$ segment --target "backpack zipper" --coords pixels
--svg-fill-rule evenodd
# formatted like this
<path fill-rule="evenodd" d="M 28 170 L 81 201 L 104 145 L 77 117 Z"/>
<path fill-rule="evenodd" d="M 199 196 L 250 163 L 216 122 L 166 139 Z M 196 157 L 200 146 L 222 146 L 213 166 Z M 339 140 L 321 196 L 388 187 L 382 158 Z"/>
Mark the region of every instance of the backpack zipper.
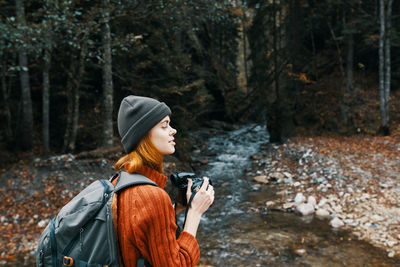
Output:
<path fill-rule="evenodd" d="M 112 218 L 110 218 L 110 210 L 108 205 L 106 203 L 106 208 L 107 218 L 106 222 L 108 230 L 108 243 L 110 251 L 111 262 L 113 263 L 115 261 L 114 256 L 115 254 L 116 256 L 116 252 L 114 248 L 114 244 L 111 243 L 113 239 L 111 238 L 114 233 L 113 232 L 113 225 Z"/>
<path fill-rule="evenodd" d="M 43 255 L 44 257 L 43 249 L 40 249 L 39 256 L 39 266 L 42 267 L 43 267 Z"/>
<path fill-rule="evenodd" d="M 80 253 L 82 253 L 83 247 L 83 236 L 84 228 L 82 228 L 84 227 L 80 228 L 80 235 L 79 233 L 80 239 Z"/>

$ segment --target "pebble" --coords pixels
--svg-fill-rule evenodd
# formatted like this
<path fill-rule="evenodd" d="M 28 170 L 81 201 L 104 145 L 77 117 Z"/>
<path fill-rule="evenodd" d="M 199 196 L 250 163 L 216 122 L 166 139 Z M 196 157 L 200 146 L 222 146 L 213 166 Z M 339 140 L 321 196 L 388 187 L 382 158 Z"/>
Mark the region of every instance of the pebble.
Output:
<path fill-rule="evenodd" d="M 307 203 L 311 204 L 315 209 L 317 205 L 317 204 L 316 200 L 314 196 L 309 196 L 307 202 Z"/>
<path fill-rule="evenodd" d="M 316 215 L 319 217 L 325 218 L 330 216 L 330 212 L 325 209 L 319 208 L 318 210 L 317 208 Z"/>
<path fill-rule="evenodd" d="M 342 222 L 338 217 L 336 217 L 334 218 L 330 221 L 330 225 L 334 228 L 338 228 L 344 226 L 343 220 Z"/>
<path fill-rule="evenodd" d="M 48 224 L 49 220 L 47 219 L 45 219 L 38 222 L 38 227 L 42 228 L 46 226 Z"/>
<path fill-rule="evenodd" d="M 296 249 L 295 252 L 297 255 L 302 256 L 306 254 L 306 250 L 304 249 Z"/>
<path fill-rule="evenodd" d="M 284 210 L 296 208 L 296 212 L 302 215 L 315 213 L 316 216 L 324 218 L 332 218 L 329 223 L 333 228 L 343 227 L 351 231 L 356 238 L 365 240 L 376 246 L 386 248 L 390 258 L 400 254 L 400 187 L 398 181 L 400 170 L 398 163 L 399 158 L 388 158 L 384 161 L 379 161 L 382 166 L 381 173 L 374 173 L 372 168 L 363 168 L 365 160 L 374 160 L 373 158 L 363 159 L 367 155 L 349 154 L 340 155 L 333 154 L 327 155 L 318 153 L 319 149 L 315 145 L 315 139 L 302 139 L 301 144 L 289 141 L 283 146 L 274 145 L 272 154 L 265 154 L 262 162 L 272 162 L 264 168 L 262 173 L 273 173 L 269 177 L 274 177 L 282 183 L 274 183 L 273 186 L 277 186 L 278 196 L 282 199 Z M 283 148 L 286 155 L 292 155 L 299 159 L 296 170 L 290 165 L 285 165 Z M 306 204 L 309 204 L 309 211 L 305 211 Z M 317 201 L 310 200 L 311 194 Z M 296 177 L 297 181 L 288 179 Z M 305 194 L 309 195 L 306 202 Z M 380 154 L 376 152 L 373 156 Z"/>
<path fill-rule="evenodd" d="M 300 213 L 303 216 L 310 215 L 314 213 L 314 208 L 311 204 L 305 203 L 303 203 L 299 205 L 296 208 L 296 212 Z"/>
<path fill-rule="evenodd" d="M 298 204 L 302 203 L 306 200 L 305 196 L 301 193 L 297 193 L 295 198 L 294 201 L 297 205 Z"/>
<path fill-rule="evenodd" d="M 269 182 L 269 181 L 268 177 L 264 175 L 259 175 L 261 176 L 257 176 L 253 178 L 256 182 L 261 183 L 265 183 L 265 184 Z"/>
<path fill-rule="evenodd" d="M 267 201 L 266 204 L 267 208 L 273 206 L 274 206 L 277 204 L 273 201 Z"/>
<path fill-rule="evenodd" d="M 392 250 L 388 252 L 388 257 L 393 258 L 395 256 L 395 252 Z"/>

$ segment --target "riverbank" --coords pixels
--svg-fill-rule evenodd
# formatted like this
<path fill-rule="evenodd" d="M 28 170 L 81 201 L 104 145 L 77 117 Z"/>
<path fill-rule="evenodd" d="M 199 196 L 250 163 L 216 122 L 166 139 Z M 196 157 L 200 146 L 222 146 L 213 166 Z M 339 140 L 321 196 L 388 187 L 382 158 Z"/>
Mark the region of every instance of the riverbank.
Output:
<path fill-rule="evenodd" d="M 388 257 L 400 258 L 400 139 L 396 137 L 373 137 L 357 136 L 348 138 L 342 137 L 293 138 L 281 145 L 267 144 L 259 154 L 253 156 L 253 168 L 247 170 L 247 176 L 252 177 L 256 187 L 266 186 L 272 187 L 276 193 L 276 200 L 264 203 L 268 209 L 277 209 L 287 212 L 296 212 L 301 216 L 317 216 L 327 220 L 334 229 L 348 229 L 355 238 L 367 241 L 375 246 L 386 250 Z"/>

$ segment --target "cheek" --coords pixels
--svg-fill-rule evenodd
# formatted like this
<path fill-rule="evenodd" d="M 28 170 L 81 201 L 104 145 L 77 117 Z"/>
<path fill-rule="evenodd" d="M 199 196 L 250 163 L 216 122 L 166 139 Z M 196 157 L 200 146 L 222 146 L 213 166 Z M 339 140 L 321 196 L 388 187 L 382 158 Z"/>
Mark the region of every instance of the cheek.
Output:
<path fill-rule="evenodd" d="M 161 144 L 166 141 L 163 141 L 166 139 L 163 134 L 162 131 L 154 131 L 150 133 L 150 138 L 153 144 L 157 147 L 161 145 L 163 145 Z"/>

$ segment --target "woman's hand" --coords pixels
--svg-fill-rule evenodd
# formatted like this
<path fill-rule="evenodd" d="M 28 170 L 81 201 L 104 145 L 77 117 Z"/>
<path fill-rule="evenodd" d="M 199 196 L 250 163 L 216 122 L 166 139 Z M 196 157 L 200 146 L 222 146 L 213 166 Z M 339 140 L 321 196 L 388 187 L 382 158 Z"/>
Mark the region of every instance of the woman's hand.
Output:
<path fill-rule="evenodd" d="M 204 181 L 201 187 L 197 192 L 193 199 L 189 208 L 198 213 L 201 215 L 202 214 L 211 206 L 214 200 L 214 191 L 213 186 L 209 184 L 209 178 L 205 177 L 203 177 Z M 191 179 L 188 179 L 188 186 L 186 195 L 187 197 L 188 202 L 193 192 L 191 190 L 193 182 Z"/>
<path fill-rule="evenodd" d="M 201 187 L 194 197 L 191 203 L 187 214 L 186 221 L 184 227 L 184 231 L 185 231 L 195 236 L 197 232 L 198 226 L 200 222 L 201 216 L 210 207 L 214 200 L 214 191 L 213 186 L 209 185 L 209 179 L 204 176 L 204 181 Z M 188 179 L 188 187 L 186 195 L 188 200 L 189 200 L 192 194 L 191 188 L 193 183 L 191 179 Z"/>

